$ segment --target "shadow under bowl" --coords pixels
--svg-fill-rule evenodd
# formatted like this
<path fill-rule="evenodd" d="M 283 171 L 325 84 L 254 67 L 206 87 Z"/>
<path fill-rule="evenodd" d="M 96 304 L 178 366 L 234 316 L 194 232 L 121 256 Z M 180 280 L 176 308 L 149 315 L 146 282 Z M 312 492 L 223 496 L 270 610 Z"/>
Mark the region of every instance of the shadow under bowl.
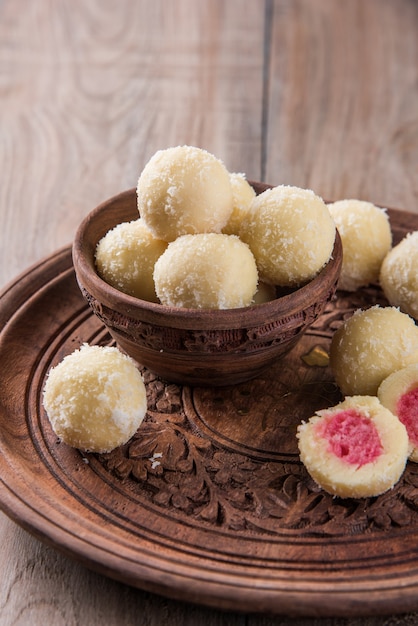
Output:
<path fill-rule="evenodd" d="M 118 291 L 99 277 L 95 265 L 95 251 L 98 242 L 107 232 L 121 222 L 131 221 L 139 217 L 135 189 L 131 189 L 108 199 L 92 211 L 79 226 L 73 244 L 73 259 L 77 280 L 82 293 L 92 310 L 105 325 L 119 347 L 136 361 L 167 381 L 180 384 L 206 386 L 222 386 L 240 383 L 254 378 L 292 349 L 306 331 L 319 317 L 335 292 L 342 261 L 342 245 L 337 231 L 332 258 L 316 277 L 307 284 L 271 301 L 243 308 L 222 310 L 174 308 L 138 299 Z M 256 192 L 260 193 L 271 186 L 262 183 L 251 182 Z"/>

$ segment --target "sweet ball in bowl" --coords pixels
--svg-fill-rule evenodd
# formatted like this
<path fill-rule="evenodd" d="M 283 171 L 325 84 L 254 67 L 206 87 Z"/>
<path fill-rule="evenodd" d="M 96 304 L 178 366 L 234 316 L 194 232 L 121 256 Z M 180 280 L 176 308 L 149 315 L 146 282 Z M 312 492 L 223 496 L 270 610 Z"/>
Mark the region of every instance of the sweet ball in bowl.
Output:
<path fill-rule="evenodd" d="M 138 220 L 137 189 L 131 189 L 106 200 L 91 212 L 78 227 L 73 244 L 73 259 L 78 285 L 92 310 L 104 324 L 120 349 L 144 366 L 167 381 L 180 384 L 204 386 L 219 386 L 236 384 L 254 378 L 292 349 L 310 325 L 320 316 L 329 300 L 333 297 L 341 268 L 342 254 L 341 242 L 337 230 L 329 260 L 316 275 L 301 286 L 282 288 L 268 287 L 276 293 L 273 299 L 235 308 L 188 308 L 169 306 L 135 297 L 109 284 L 98 273 L 96 262 L 96 249 L 100 240 L 119 224 Z M 268 184 L 252 182 L 251 185 L 258 196 L 269 188 Z"/>

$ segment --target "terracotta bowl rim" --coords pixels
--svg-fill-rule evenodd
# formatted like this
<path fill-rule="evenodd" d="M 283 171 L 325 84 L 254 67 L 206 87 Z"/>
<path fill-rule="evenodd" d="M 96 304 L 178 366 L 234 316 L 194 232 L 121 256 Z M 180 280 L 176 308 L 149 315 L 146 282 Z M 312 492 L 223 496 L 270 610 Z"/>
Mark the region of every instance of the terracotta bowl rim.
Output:
<path fill-rule="evenodd" d="M 180 328 L 196 328 L 200 327 L 218 329 L 236 328 L 247 325 L 252 327 L 272 321 L 283 315 L 293 315 L 303 310 L 313 303 L 309 295 L 314 292 L 316 301 L 319 293 L 313 288 L 319 283 L 323 283 L 323 292 L 326 293 L 335 283 L 341 266 L 342 252 L 342 243 L 337 228 L 333 251 L 329 261 L 312 280 L 291 292 L 265 303 L 250 305 L 246 307 L 227 309 L 201 309 L 172 307 L 140 299 L 122 292 L 110 285 L 99 276 L 95 268 L 94 255 L 96 245 L 107 229 L 92 243 L 88 238 L 89 231 L 100 215 L 119 201 L 127 202 L 132 200 L 132 196 L 136 197 L 136 188 L 131 188 L 115 195 L 102 202 L 85 216 L 77 228 L 72 247 L 73 264 L 79 286 L 103 305 L 129 317 L 141 319 L 165 326 L 172 326 Z M 248 182 L 261 191 L 274 186 L 253 181 Z M 332 271 L 337 265 L 337 274 Z"/>

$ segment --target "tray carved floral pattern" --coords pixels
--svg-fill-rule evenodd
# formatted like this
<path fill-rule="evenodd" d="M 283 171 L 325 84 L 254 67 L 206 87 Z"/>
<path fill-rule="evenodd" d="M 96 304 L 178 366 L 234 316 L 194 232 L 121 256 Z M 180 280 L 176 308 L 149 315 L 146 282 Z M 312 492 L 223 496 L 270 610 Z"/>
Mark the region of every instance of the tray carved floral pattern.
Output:
<path fill-rule="evenodd" d="M 351 615 L 405 611 L 418 609 L 418 465 L 410 462 L 397 486 L 382 496 L 360 500 L 333 498 L 316 486 L 298 460 L 296 426 L 319 409 L 334 405 L 341 398 L 328 365 L 328 349 L 333 332 L 355 309 L 387 303 L 377 284 L 353 294 L 338 291 L 320 318 L 286 357 L 253 381 L 230 387 L 189 387 L 166 383 L 149 371 L 142 369 L 147 388 L 148 410 L 144 422 L 130 442 L 106 455 L 83 454 L 57 441 L 42 407 L 42 391 L 49 368 L 84 342 L 107 346 L 113 341 L 98 317 L 93 315 L 77 286 L 68 247 L 28 270 L 0 295 L 0 356 L 4 365 L 0 382 L 0 506 L 11 517 L 42 540 L 100 572 L 138 587 L 180 599 L 228 609 L 275 612 L 293 615 Z M 389 212 L 396 243 L 409 231 L 418 229 L 418 216 L 396 210 Z"/>

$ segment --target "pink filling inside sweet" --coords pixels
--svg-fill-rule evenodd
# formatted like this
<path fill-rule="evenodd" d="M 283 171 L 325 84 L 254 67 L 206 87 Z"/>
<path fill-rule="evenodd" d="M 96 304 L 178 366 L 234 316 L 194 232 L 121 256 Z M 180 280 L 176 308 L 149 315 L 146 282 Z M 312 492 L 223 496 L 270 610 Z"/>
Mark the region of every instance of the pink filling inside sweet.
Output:
<path fill-rule="evenodd" d="M 373 422 L 358 411 L 351 409 L 346 409 L 335 413 L 317 423 L 317 434 L 322 438 L 326 439 L 328 443 L 328 451 L 347 463 L 358 466 L 362 466 L 372 462 L 380 456 L 383 451 L 383 449 L 378 432 Z"/>
<path fill-rule="evenodd" d="M 397 403 L 397 413 L 399 420 L 405 425 L 410 441 L 414 446 L 418 446 L 418 388 L 414 388 L 400 397 Z"/>

